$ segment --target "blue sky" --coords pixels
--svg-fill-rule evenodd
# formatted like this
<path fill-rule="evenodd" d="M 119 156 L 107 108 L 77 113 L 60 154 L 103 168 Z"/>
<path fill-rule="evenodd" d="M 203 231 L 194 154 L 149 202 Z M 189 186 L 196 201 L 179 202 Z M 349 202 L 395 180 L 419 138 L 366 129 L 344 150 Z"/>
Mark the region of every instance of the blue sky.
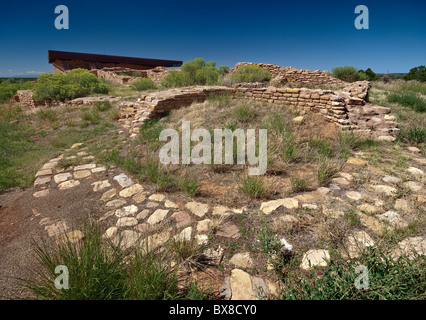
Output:
<path fill-rule="evenodd" d="M 370 67 L 376 72 L 408 72 L 410 68 L 426 64 L 426 0 L 386 1 L 352 0 L 330 1 L 240 1 L 236 0 L 220 1 L 159 1 L 107 1 L 79 1 L 46 0 L 42 1 L 2 1 L 0 5 L 0 77 L 24 75 L 33 76 L 54 70 L 47 60 L 47 50 L 56 50 L 178 60 L 184 61 L 199 57 L 232 67 L 238 61 L 263 62 L 308 69 L 331 70 L 334 66 L 353 65 L 362 69 Z M 70 30 L 58 30 L 54 27 L 55 7 L 62 4 L 69 8 Z M 367 5 L 369 12 L 369 30 L 357 30 L 354 25 L 356 5 Z"/>

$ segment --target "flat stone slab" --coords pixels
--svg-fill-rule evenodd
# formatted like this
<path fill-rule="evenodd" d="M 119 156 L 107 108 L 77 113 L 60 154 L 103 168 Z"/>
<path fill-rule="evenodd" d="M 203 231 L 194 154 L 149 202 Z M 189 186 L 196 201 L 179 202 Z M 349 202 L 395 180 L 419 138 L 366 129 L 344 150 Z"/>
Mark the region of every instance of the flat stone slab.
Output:
<path fill-rule="evenodd" d="M 92 169 L 96 168 L 96 164 L 84 164 L 82 165 L 78 165 L 74 167 L 74 171 L 84 170 L 88 169 Z"/>
<path fill-rule="evenodd" d="M 58 184 L 67 180 L 71 178 L 72 178 L 72 174 L 68 172 L 64 172 L 66 173 L 61 173 L 57 174 L 53 177 L 55 182 L 56 183 Z"/>
<path fill-rule="evenodd" d="M 318 267 L 327 266 L 327 261 L 325 261 L 330 259 L 329 251 L 328 250 L 318 249 L 314 249 L 306 252 L 303 256 L 302 261 L 300 267 L 305 270 L 309 270 L 313 267 L 318 266 Z"/>
<path fill-rule="evenodd" d="M 368 163 L 367 161 L 359 158 L 350 157 L 350 159 L 349 157 L 346 163 L 348 164 L 357 165 L 367 165 Z"/>
<path fill-rule="evenodd" d="M 100 200 L 105 201 L 103 202 L 107 202 L 111 200 L 117 193 L 116 189 L 114 188 L 111 189 L 103 193 Z"/>
<path fill-rule="evenodd" d="M 229 262 L 237 267 L 242 268 L 249 268 L 253 266 L 253 261 L 250 256 L 249 252 L 244 252 L 242 253 L 238 253 L 233 255 Z"/>
<path fill-rule="evenodd" d="M 43 190 L 33 193 L 33 196 L 37 198 L 44 197 L 48 195 L 49 193 L 49 189 L 44 189 L 46 190 Z"/>
<path fill-rule="evenodd" d="M 192 221 L 190 215 L 187 213 L 183 211 L 178 211 L 180 212 L 176 212 L 171 215 L 171 218 L 175 220 L 176 224 L 177 229 L 185 227 L 191 224 Z"/>
<path fill-rule="evenodd" d="M 120 217 L 120 218 L 123 217 L 136 214 L 138 211 L 138 207 L 134 205 L 130 205 L 116 210 L 115 212 L 115 216 Z"/>
<path fill-rule="evenodd" d="M 57 236 L 55 241 L 56 241 L 57 244 L 76 243 L 82 239 L 83 239 L 84 235 L 80 230 L 74 230 L 67 233 Z"/>
<path fill-rule="evenodd" d="M 137 219 L 133 217 L 124 217 L 119 219 L 118 220 L 116 224 L 116 225 L 118 228 L 123 227 L 127 227 L 136 226 L 138 223 Z"/>
<path fill-rule="evenodd" d="M 354 191 L 350 191 L 346 192 L 346 197 L 347 197 L 352 200 L 357 201 L 362 199 L 362 194 L 358 192 Z"/>
<path fill-rule="evenodd" d="M 116 200 L 112 200 L 108 202 L 107 202 L 105 206 L 108 207 L 113 208 L 117 208 L 122 206 L 128 203 L 127 202 L 127 201 L 123 199 L 114 199 Z"/>
<path fill-rule="evenodd" d="M 151 225 L 157 224 L 158 223 L 164 220 L 167 215 L 169 211 L 169 210 L 158 209 L 147 219 L 147 223 Z"/>
<path fill-rule="evenodd" d="M 293 198 L 283 198 L 285 199 L 272 200 L 267 202 L 263 202 L 261 205 L 260 209 L 263 213 L 267 214 L 271 213 L 277 209 L 282 206 L 288 209 L 295 209 L 299 207 L 299 202 L 297 199 Z"/>
<path fill-rule="evenodd" d="M 165 195 L 161 194 L 152 194 L 148 199 L 152 201 L 162 202 L 165 199 Z"/>
<path fill-rule="evenodd" d="M 70 181 L 66 181 L 59 184 L 58 187 L 59 190 L 63 190 L 73 188 L 81 184 L 80 183 L 78 180 L 68 180 Z"/>
<path fill-rule="evenodd" d="M 120 196 L 125 198 L 130 197 L 134 195 L 143 191 L 143 187 L 139 184 L 133 184 L 133 185 L 125 189 L 121 190 L 119 194 Z"/>
<path fill-rule="evenodd" d="M 36 177 L 50 175 L 52 175 L 52 170 L 50 169 L 43 169 L 39 171 L 38 171 L 35 176 Z"/>
<path fill-rule="evenodd" d="M 224 216 L 228 216 L 232 214 L 232 213 L 231 209 L 225 206 L 223 206 L 219 205 L 221 206 L 216 206 L 213 208 L 212 215 Z"/>
<path fill-rule="evenodd" d="M 349 257 L 352 259 L 358 257 L 361 252 L 367 247 L 372 246 L 376 243 L 374 241 L 366 232 L 362 231 L 355 231 L 350 234 L 347 239 L 345 243 Z"/>
<path fill-rule="evenodd" d="M 421 190 L 422 188 L 422 184 L 418 182 L 412 181 L 408 181 L 404 183 L 403 186 L 409 189 L 414 192 L 417 192 Z"/>
<path fill-rule="evenodd" d="M 186 241 L 190 241 L 192 234 L 192 228 L 193 227 L 189 226 L 184 229 L 177 235 L 174 237 L 175 241 L 179 241 L 181 242 Z"/>
<path fill-rule="evenodd" d="M 375 185 L 371 187 L 378 193 L 383 194 L 387 196 L 393 196 L 397 191 L 397 189 L 393 187 L 385 185 Z"/>
<path fill-rule="evenodd" d="M 104 239 L 110 239 L 114 238 L 117 234 L 118 232 L 118 228 L 115 226 L 108 228 L 105 232 L 102 237 Z"/>
<path fill-rule="evenodd" d="M 197 202 L 189 202 L 184 206 L 188 209 L 195 215 L 199 217 L 203 217 L 208 211 L 209 210 L 209 206 L 206 204 L 201 203 Z"/>
<path fill-rule="evenodd" d="M 48 236 L 51 237 L 56 236 L 62 234 L 68 230 L 68 227 L 66 222 L 64 221 L 59 221 L 52 224 L 45 226 L 45 230 L 48 232 Z"/>
<path fill-rule="evenodd" d="M 199 221 L 197 224 L 197 232 L 200 233 L 208 232 L 209 228 L 209 226 L 212 224 L 212 220 L 210 219 L 206 219 Z"/>
<path fill-rule="evenodd" d="M 108 180 L 104 180 L 102 181 L 98 181 L 91 184 L 93 187 L 93 191 L 96 192 L 100 191 L 106 188 L 111 187 L 111 185 Z"/>
<path fill-rule="evenodd" d="M 34 183 L 34 186 L 43 185 L 49 183 L 51 180 L 51 176 L 40 176 L 42 177 L 37 177 Z"/>
<path fill-rule="evenodd" d="M 230 277 L 230 285 L 232 293 L 232 297 L 231 300 L 255 300 L 255 296 L 253 292 L 252 281 L 252 277 L 246 272 L 240 269 L 232 269 Z"/>
<path fill-rule="evenodd" d="M 79 171 L 75 171 L 74 174 L 74 179 L 80 179 L 85 178 L 91 175 L 91 171 L 89 170 L 81 170 Z"/>
<path fill-rule="evenodd" d="M 241 235 L 237 226 L 229 222 L 219 227 L 219 229 L 216 234 L 218 236 L 234 239 L 236 239 L 240 238 Z"/>

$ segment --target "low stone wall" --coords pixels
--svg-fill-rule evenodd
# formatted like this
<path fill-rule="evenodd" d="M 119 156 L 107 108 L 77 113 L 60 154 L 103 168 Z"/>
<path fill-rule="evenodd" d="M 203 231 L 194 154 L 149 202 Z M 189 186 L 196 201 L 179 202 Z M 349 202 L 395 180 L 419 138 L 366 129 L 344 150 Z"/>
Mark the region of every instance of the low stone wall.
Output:
<path fill-rule="evenodd" d="M 223 86 L 195 86 L 183 88 L 174 89 L 142 95 L 139 102 L 123 102 L 119 105 L 121 109 L 120 120 L 125 128 L 135 134 L 139 132 L 139 126 L 147 119 L 156 117 L 162 113 L 196 102 L 204 102 L 210 94 L 230 93 L 231 97 L 242 96 L 247 99 L 297 108 L 301 110 L 320 114 L 343 129 L 361 130 L 369 133 L 372 137 L 385 140 L 394 140 L 394 134 L 398 129 L 393 117 L 389 115 L 391 109 L 366 103 L 360 97 L 352 97 L 347 91 L 345 96 L 329 90 L 298 88 L 278 88 L 274 87 L 260 88 L 231 88 Z"/>
<path fill-rule="evenodd" d="M 299 69 L 291 67 L 284 67 L 273 64 L 261 63 L 239 62 L 231 69 L 230 68 L 229 74 L 234 74 L 238 68 L 248 65 L 257 65 L 263 69 L 271 73 L 272 77 L 278 80 L 278 82 L 289 82 L 317 84 L 325 84 L 341 86 L 345 86 L 347 83 L 339 79 L 330 76 L 328 71 L 314 70 L 315 71 L 309 70 Z"/>

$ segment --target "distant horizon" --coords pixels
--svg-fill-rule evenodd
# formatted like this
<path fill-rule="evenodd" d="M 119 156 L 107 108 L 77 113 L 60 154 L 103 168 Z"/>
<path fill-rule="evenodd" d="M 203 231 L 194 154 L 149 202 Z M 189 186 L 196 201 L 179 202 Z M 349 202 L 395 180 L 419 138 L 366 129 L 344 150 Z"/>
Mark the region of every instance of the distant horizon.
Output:
<path fill-rule="evenodd" d="M 0 77 L 36 77 L 42 73 L 54 72 L 47 58 L 48 50 L 68 51 L 134 57 L 188 61 L 200 57 L 232 68 L 237 62 L 260 62 L 311 70 L 325 70 L 331 72 L 333 67 L 350 65 L 363 70 L 370 68 L 377 73 L 408 73 L 410 69 L 420 65 L 426 65 L 426 21 L 424 17 L 426 2 L 413 0 L 380 2 L 371 0 L 339 0 L 294 2 L 284 1 L 270 1 L 257 5 L 241 1 L 217 1 L 210 3 L 159 0 L 155 2 L 141 2 L 120 1 L 119 5 L 113 1 L 103 0 L 83 1 L 79 0 L 59 2 L 48 0 L 41 3 L 27 2 L 5 2 L 0 5 L 0 27 L 3 31 L 2 42 L 4 50 L 0 50 Z M 54 23 L 58 15 L 53 12 L 58 4 L 66 5 L 69 10 L 69 30 L 56 30 Z M 367 6 L 369 11 L 369 30 L 359 30 L 355 28 L 354 22 L 358 15 L 353 10 L 360 4 Z"/>

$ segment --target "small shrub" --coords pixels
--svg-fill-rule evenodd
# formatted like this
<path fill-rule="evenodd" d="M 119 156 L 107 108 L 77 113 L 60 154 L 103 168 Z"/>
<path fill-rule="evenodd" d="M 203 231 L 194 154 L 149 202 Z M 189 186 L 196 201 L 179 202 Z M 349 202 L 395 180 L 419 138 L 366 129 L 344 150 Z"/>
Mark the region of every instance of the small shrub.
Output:
<path fill-rule="evenodd" d="M 181 190 L 185 192 L 188 196 L 192 196 L 196 194 L 198 191 L 198 182 L 196 176 L 192 177 L 187 174 L 186 174 L 181 178 L 180 182 L 180 186 Z"/>
<path fill-rule="evenodd" d="M 37 257 L 45 272 L 35 276 L 26 281 L 25 285 L 29 290 L 35 294 L 37 299 L 72 300 L 78 299 L 101 300 L 105 300 L 116 299 L 124 296 L 125 292 L 125 273 L 123 267 L 123 255 L 120 250 L 116 250 L 106 243 L 101 240 L 101 232 L 99 227 L 92 226 L 86 231 L 84 240 L 74 244 L 69 242 L 59 244 L 52 247 L 45 242 L 40 244 L 34 243 L 34 249 Z M 56 289 L 54 285 L 54 280 L 57 276 L 54 269 L 60 265 L 65 265 L 69 271 L 69 289 L 65 290 Z"/>
<path fill-rule="evenodd" d="M 426 67 L 422 65 L 411 69 L 410 68 L 410 72 L 404 76 L 404 79 L 407 80 L 417 80 L 422 82 L 426 82 Z"/>
<path fill-rule="evenodd" d="M 227 66 L 219 66 L 218 68 L 218 72 L 221 76 L 225 76 L 229 71 L 229 67 Z"/>
<path fill-rule="evenodd" d="M 176 87 L 180 87 L 189 86 L 194 84 L 194 80 L 189 73 L 181 71 L 175 70 L 171 70 L 167 76 L 163 79 L 162 84 L 163 86 L 167 88 Z"/>
<path fill-rule="evenodd" d="M 282 155 L 284 159 L 288 162 L 292 162 L 299 158 L 300 150 L 300 145 L 298 141 L 297 136 L 295 133 L 287 132 L 284 135 L 284 145 L 282 148 Z"/>
<path fill-rule="evenodd" d="M 305 179 L 298 176 L 295 176 L 291 178 L 291 182 L 292 190 L 296 192 L 303 192 L 308 190 L 308 181 Z"/>
<path fill-rule="evenodd" d="M 132 87 L 137 90 L 140 91 L 142 91 L 156 88 L 156 86 L 153 80 L 149 78 L 142 78 L 132 82 Z"/>
<path fill-rule="evenodd" d="M 220 73 L 216 67 L 216 63 L 214 61 L 206 62 L 201 58 L 197 58 L 186 62 L 181 66 L 181 71 L 173 70 L 170 72 L 162 82 L 163 87 L 179 87 L 192 85 L 196 84 L 205 85 L 213 85 L 218 83 Z M 223 66 L 221 70 L 223 71 Z"/>
<path fill-rule="evenodd" d="M 348 210 L 344 212 L 343 218 L 346 223 L 351 227 L 356 227 L 360 226 L 361 221 L 356 211 L 354 210 Z"/>
<path fill-rule="evenodd" d="M 38 78 L 33 90 L 34 92 L 34 99 L 38 101 L 49 100 L 58 100 L 73 99 L 79 97 L 83 97 L 93 93 L 98 93 L 103 94 L 108 93 L 109 87 L 94 75 L 84 69 L 74 69 L 65 74 L 60 73 L 55 75 L 50 73 L 46 74 L 41 74 Z"/>
<path fill-rule="evenodd" d="M 101 115 L 100 114 L 95 107 L 92 110 L 84 112 L 82 116 L 82 118 L 83 122 L 87 122 L 89 124 L 95 125 L 100 123 L 101 119 Z"/>
<path fill-rule="evenodd" d="M 241 189 L 243 193 L 250 197 L 259 198 L 263 197 L 266 193 L 262 180 L 259 177 L 255 176 L 248 176 L 243 179 L 243 183 Z"/>
<path fill-rule="evenodd" d="M 159 141 L 159 137 L 161 132 L 164 128 L 164 124 L 157 119 L 147 121 L 143 123 L 140 127 L 140 138 L 142 143 L 144 144 L 147 142 L 151 143 L 155 143 Z"/>
<path fill-rule="evenodd" d="M 216 68 L 211 66 L 205 66 L 196 71 L 195 78 L 195 83 L 203 85 L 213 85 L 217 84 L 219 76 L 219 73 L 218 73 Z"/>
<path fill-rule="evenodd" d="M 271 74 L 257 65 L 247 65 L 238 69 L 234 74 L 230 76 L 231 79 L 236 82 L 260 82 L 269 81 L 271 78 Z"/>
<path fill-rule="evenodd" d="M 334 174 L 337 172 L 336 164 L 329 159 L 324 157 L 321 157 L 318 162 L 317 169 L 317 179 L 320 186 L 323 186 L 329 183 Z"/>
<path fill-rule="evenodd" d="M 111 105 L 109 101 L 101 101 L 103 102 L 98 102 L 95 106 L 95 107 L 98 111 L 103 112 L 107 111 L 111 109 Z"/>
<path fill-rule="evenodd" d="M 424 127 L 420 127 L 414 126 L 416 127 L 406 128 L 402 128 L 398 135 L 399 139 L 400 139 L 404 141 L 411 142 L 422 143 L 426 141 L 426 130 Z"/>
<path fill-rule="evenodd" d="M 251 108 L 249 104 L 243 103 L 242 103 L 234 109 L 233 115 L 236 120 L 243 123 L 247 123 L 252 121 L 256 118 L 256 114 L 254 110 L 254 109 Z"/>
<path fill-rule="evenodd" d="M 153 160 L 148 158 L 144 166 L 142 166 L 140 173 L 147 178 L 156 185 L 156 189 L 159 191 L 163 191 L 175 189 L 175 185 L 173 184 L 176 182 L 172 180 L 172 175 L 168 171 L 163 169 L 160 163 L 157 159 Z"/>
<path fill-rule="evenodd" d="M 334 77 L 347 82 L 352 82 L 364 80 L 369 80 L 368 75 L 367 75 L 363 72 L 357 72 L 357 68 L 356 68 L 352 66 L 345 66 L 343 67 L 336 67 L 332 69 L 332 73 L 333 77 Z"/>

